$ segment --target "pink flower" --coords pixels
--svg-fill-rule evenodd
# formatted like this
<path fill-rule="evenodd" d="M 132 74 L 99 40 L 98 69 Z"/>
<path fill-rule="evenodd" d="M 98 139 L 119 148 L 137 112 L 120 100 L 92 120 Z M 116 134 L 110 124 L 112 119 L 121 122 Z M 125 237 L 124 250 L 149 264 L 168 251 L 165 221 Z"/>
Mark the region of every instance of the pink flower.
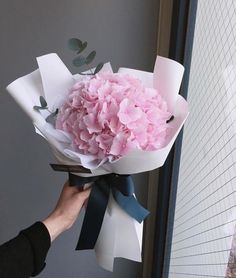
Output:
<path fill-rule="evenodd" d="M 119 121 L 125 125 L 127 125 L 130 123 L 135 122 L 139 119 L 142 118 L 143 112 L 141 108 L 136 105 L 135 104 L 135 103 L 130 100 L 126 98 L 120 103 L 120 108 L 118 113 Z"/>
<path fill-rule="evenodd" d="M 78 82 L 73 86 L 69 95 L 66 101 L 59 110 L 56 122 L 56 128 L 64 131 L 70 134 L 73 142 L 72 147 L 76 151 L 86 155 L 90 154 L 94 155 L 99 159 L 109 158 L 114 160 L 128 154 L 128 153 L 136 148 L 149 151 L 160 149 L 165 143 L 166 134 L 169 127 L 166 122 L 171 116 L 167 108 L 167 104 L 154 88 L 145 88 L 141 81 L 133 77 L 128 75 L 108 73 L 99 73 L 93 76 L 85 77 L 82 81 Z"/>

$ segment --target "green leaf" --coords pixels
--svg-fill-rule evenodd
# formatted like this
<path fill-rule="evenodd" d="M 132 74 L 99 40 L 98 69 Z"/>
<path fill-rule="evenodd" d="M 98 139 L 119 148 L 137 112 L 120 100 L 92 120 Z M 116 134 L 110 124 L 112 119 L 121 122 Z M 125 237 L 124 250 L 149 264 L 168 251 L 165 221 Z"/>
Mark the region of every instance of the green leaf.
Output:
<path fill-rule="evenodd" d="M 43 108 L 47 107 L 47 103 L 43 96 L 40 96 L 40 103 L 42 108 Z"/>
<path fill-rule="evenodd" d="M 38 111 L 42 109 L 42 107 L 40 106 L 33 106 L 33 109 L 36 111 Z"/>
<path fill-rule="evenodd" d="M 95 74 L 96 74 L 103 68 L 104 64 L 105 63 L 101 62 L 96 66 L 94 73 Z"/>
<path fill-rule="evenodd" d="M 86 64 L 86 58 L 85 57 L 80 55 L 81 56 L 76 57 L 73 61 L 73 65 L 77 67 L 84 66 L 82 65 Z"/>
<path fill-rule="evenodd" d="M 77 74 L 87 76 L 91 75 L 94 75 L 94 73 L 85 73 L 81 72 Z"/>
<path fill-rule="evenodd" d="M 55 123 L 54 115 L 53 117 L 51 113 L 45 120 L 46 120 L 46 122 L 53 124 Z"/>
<path fill-rule="evenodd" d="M 84 44 L 83 42 L 78 52 L 76 53 L 79 54 L 87 47 L 88 44 L 85 40 Z"/>
<path fill-rule="evenodd" d="M 69 49 L 76 51 L 81 49 L 81 48 L 83 44 L 81 40 L 76 38 L 72 38 L 68 40 L 68 45 Z"/>
<path fill-rule="evenodd" d="M 51 113 L 45 120 L 47 120 L 45 121 L 54 125 L 55 123 L 55 117 L 58 113 L 59 109 L 56 109 L 55 112 Z"/>
<path fill-rule="evenodd" d="M 86 63 L 87 65 L 91 63 L 94 59 L 96 55 L 96 51 L 92 51 L 86 58 Z"/>
<path fill-rule="evenodd" d="M 33 109 L 37 111 L 42 110 L 48 109 L 46 108 L 48 107 L 35 106 L 33 106 Z"/>
<path fill-rule="evenodd" d="M 55 116 L 58 114 L 59 110 L 58 107 L 54 113 Z"/>

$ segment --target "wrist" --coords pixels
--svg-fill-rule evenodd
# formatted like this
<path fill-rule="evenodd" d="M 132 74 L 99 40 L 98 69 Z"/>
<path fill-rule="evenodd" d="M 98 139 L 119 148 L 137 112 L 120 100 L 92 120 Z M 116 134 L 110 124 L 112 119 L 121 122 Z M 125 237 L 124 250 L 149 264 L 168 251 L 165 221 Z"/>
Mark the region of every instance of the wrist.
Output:
<path fill-rule="evenodd" d="M 69 228 L 68 224 L 66 223 L 61 215 L 57 215 L 56 213 L 53 213 L 47 217 L 44 221 L 42 221 L 43 223 L 46 227 L 50 235 L 51 241 L 51 242 L 57 238 L 55 237 L 59 237 L 58 236 Z"/>

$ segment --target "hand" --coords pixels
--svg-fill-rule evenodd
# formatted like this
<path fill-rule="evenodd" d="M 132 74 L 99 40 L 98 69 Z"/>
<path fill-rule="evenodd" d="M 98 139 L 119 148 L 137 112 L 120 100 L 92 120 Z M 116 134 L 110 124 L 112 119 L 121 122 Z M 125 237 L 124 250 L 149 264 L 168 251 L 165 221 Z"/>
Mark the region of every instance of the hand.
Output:
<path fill-rule="evenodd" d="M 75 186 L 69 186 L 68 181 L 64 186 L 59 199 L 55 208 L 51 214 L 43 221 L 44 224 L 47 228 L 49 232 L 52 241 L 60 234 L 66 230 L 67 230 L 73 225 L 77 218 L 79 214 L 82 207 L 88 198 L 90 193 L 90 189 L 88 189 L 81 191 Z"/>

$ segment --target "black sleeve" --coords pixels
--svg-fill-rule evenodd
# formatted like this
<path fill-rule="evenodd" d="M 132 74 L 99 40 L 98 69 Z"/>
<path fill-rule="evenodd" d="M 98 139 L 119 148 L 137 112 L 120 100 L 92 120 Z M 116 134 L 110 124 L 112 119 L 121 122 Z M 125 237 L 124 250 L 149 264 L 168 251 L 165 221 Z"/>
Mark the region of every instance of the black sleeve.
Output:
<path fill-rule="evenodd" d="M 38 275 L 45 267 L 45 261 L 48 250 L 50 247 L 50 236 L 48 231 L 44 224 L 40 222 L 36 222 L 35 224 L 26 229 L 21 231 L 18 236 L 0 246 L 0 278 L 27 278 Z"/>

